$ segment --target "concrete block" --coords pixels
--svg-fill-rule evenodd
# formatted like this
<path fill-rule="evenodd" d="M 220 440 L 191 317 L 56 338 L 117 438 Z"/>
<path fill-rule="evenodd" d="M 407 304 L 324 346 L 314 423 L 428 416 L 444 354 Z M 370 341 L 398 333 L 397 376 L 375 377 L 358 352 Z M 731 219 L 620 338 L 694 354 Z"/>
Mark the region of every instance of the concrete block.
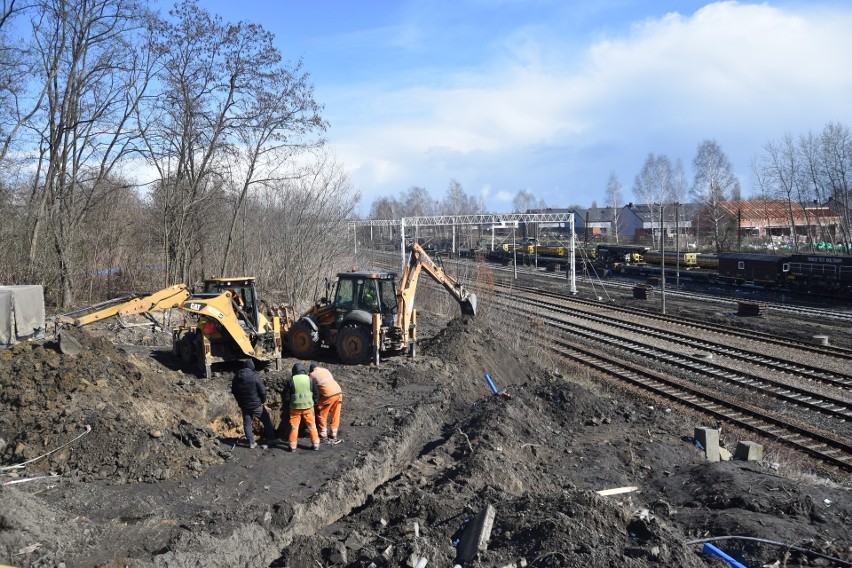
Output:
<path fill-rule="evenodd" d="M 720 447 L 719 452 L 720 450 L 720 457 L 721 461 L 729 461 L 732 459 L 732 455 L 730 451 L 723 447 Z"/>
<path fill-rule="evenodd" d="M 704 449 L 706 458 L 710 462 L 716 462 L 720 461 L 719 430 L 705 427 L 696 427 L 694 431 L 694 439 L 699 442 Z"/>
<path fill-rule="evenodd" d="M 757 443 L 749 441 L 739 441 L 735 450 L 734 459 L 749 461 L 761 461 L 763 458 L 763 446 Z"/>
<path fill-rule="evenodd" d="M 458 546 L 457 561 L 464 563 L 471 561 L 479 551 L 486 551 L 496 513 L 494 507 L 489 504 L 485 509 L 481 510 L 466 528 L 462 535 Z"/>

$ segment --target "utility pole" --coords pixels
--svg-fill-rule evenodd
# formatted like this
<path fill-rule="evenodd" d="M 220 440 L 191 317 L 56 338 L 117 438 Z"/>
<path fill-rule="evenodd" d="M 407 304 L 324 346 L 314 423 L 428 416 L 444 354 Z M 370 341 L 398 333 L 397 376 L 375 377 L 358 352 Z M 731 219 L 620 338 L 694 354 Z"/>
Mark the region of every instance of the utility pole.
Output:
<path fill-rule="evenodd" d="M 516 229 L 516 225 L 513 225 L 512 234 L 513 263 L 513 278 L 517 280 L 517 255 L 515 233 Z"/>
<path fill-rule="evenodd" d="M 677 202 L 674 204 L 675 208 L 675 225 L 676 231 L 675 235 L 676 253 L 676 289 L 679 290 L 679 282 L 680 260 L 679 233 L 679 209 L 681 203 Z"/>
<path fill-rule="evenodd" d="M 666 313 L 665 280 L 665 252 L 664 241 L 665 237 L 663 221 L 664 219 L 664 206 L 661 202 L 660 217 L 660 235 L 661 271 L 661 291 L 662 313 L 664 316 Z"/>
<path fill-rule="evenodd" d="M 535 235 L 536 235 L 534 243 L 533 242 L 534 248 L 534 260 L 535 268 L 538 269 L 537 259 L 538 261 L 538 252 L 539 230 L 539 223 L 535 223 Z"/>

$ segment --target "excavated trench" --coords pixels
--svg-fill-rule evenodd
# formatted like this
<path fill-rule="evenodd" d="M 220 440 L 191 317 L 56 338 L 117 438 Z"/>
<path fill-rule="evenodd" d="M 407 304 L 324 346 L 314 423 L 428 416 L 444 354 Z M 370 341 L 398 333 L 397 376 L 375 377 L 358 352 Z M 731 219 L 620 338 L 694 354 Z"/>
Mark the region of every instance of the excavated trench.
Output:
<path fill-rule="evenodd" d="M 438 388 L 428 402 L 416 403 L 396 426 L 391 434 L 376 441 L 370 450 L 359 454 L 355 464 L 332 479 L 328 479 L 312 494 L 304 500 L 294 503 L 284 499 L 274 504 L 259 522 L 249 522 L 237 528 L 225 538 L 214 538 L 207 534 L 185 534 L 170 545 L 171 550 L 157 555 L 149 562 L 142 562 L 133 565 L 178 568 L 204 566 L 260 566 L 273 564 L 297 536 L 309 536 L 341 519 L 355 509 L 364 505 L 374 490 L 399 474 L 403 467 L 417 457 L 424 446 L 440 434 L 440 416 L 446 394 Z M 215 555 L 210 554 L 211 549 L 217 551 Z"/>

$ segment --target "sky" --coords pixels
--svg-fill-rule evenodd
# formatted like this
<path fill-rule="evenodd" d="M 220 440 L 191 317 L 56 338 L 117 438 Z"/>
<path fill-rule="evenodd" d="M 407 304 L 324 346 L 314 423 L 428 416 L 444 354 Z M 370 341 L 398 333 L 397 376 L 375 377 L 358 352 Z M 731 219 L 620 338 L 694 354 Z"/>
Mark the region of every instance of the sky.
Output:
<path fill-rule="evenodd" d="M 692 162 L 701 141 L 715 140 L 730 160 L 747 197 L 753 193 L 751 166 L 768 142 L 820 132 L 830 121 L 852 127 L 852 2 L 841 0 L 784 0 L 764 2 L 515 0 L 318 0 L 200 0 L 201 6 L 229 21 L 255 21 L 276 35 L 275 43 L 289 61 L 302 60 L 330 126 L 326 139 L 362 196 L 361 215 L 381 196 L 400 198 L 410 186 L 425 187 L 434 199 L 442 199 L 453 179 L 469 194 L 481 195 L 489 213 L 511 213 L 513 196 L 525 189 L 549 207 L 605 205 L 605 189 L 612 172 L 623 186 L 624 202 L 633 201 L 632 182 L 650 153 L 681 161 L 691 182 Z"/>

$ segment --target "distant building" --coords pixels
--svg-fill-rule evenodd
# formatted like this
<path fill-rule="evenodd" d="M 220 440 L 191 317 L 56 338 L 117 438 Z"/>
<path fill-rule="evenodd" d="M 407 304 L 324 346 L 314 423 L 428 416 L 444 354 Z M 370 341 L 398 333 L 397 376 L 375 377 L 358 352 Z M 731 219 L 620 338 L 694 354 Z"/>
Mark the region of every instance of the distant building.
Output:
<path fill-rule="evenodd" d="M 619 236 L 626 243 L 644 244 L 653 245 L 659 242 L 659 236 L 661 223 L 667 240 L 672 240 L 677 232 L 682 236 L 694 236 L 694 219 L 700 207 L 695 203 L 668 204 L 664 207 L 661 221 L 659 207 L 655 204 L 637 204 L 629 203 L 621 209 L 619 216 Z"/>
<path fill-rule="evenodd" d="M 579 238 L 581 238 L 586 242 L 593 242 L 614 238 L 614 229 L 619 210 L 609 207 L 600 208 L 596 207 L 594 208 L 583 209 L 575 211 L 575 230 Z"/>
<path fill-rule="evenodd" d="M 816 242 L 821 240 L 833 241 L 840 236 L 841 216 L 829 206 L 816 204 L 804 206 L 800 203 L 783 200 L 748 200 L 724 202 L 720 206 L 725 216 L 724 223 L 739 227 L 739 236 L 763 238 L 774 242 L 797 243 Z M 706 227 L 709 220 L 705 218 L 702 223 L 702 227 Z"/>

